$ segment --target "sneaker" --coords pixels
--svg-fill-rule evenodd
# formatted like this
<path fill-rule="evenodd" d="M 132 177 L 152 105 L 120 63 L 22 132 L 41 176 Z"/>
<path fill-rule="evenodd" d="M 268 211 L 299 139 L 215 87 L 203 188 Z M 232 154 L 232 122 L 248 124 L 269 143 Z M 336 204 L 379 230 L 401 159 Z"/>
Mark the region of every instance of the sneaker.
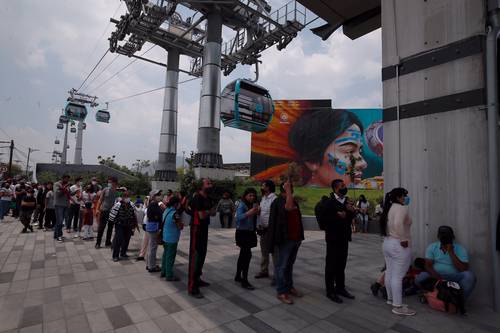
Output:
<path fill-rule="evenodd" d="M 33 226 L 30 225 L 29 227 L 28 225 L 28 227 L 31 232 L 35 231 L 33 229 Z"/>
<path fill-rule="evenodd" d="M 241 283 L 243 280 L 241 276 L 236 275 L 234 279 L 235 282 L 237 282 Z"/>
<path fill-rule="evenodd" d="M 389 298 L 386 302 L 387 305 L 391 305 L 392 307 L 392 300 L 389 300 Z"/>
<path fill-rule="evenodd" d="M 371 291 L 373 295 L 373 296 L 377 297 L 378 295 L 379 289 L 380 291 L 381 285 L 377 282 L 373 283 L 370 287 Z"/>
<path fill-rule="evenodd" d="M 136 258 L 136 261 L 145 261 L 145 258 L 142 256 L 140 256 Z"/>
<path fill-rule="evenodd" d="M 114 261 L 112 262 L 118 262 L 119 260 L 119 258 L 118 257 L 114 257 L 112 260 Z"/>
<path fill-rule="evenodd" d="M 416 314 L 416 311 L 407 307 L 408 306 L 403 306 L 399 307 L 395 307 L 392 309 L 392 313 L 402 316 L 412 316 Z"/>
<path fill-rule="evenodd" d="M 338 304 L 344 303 L 343 302 L 343 300 L 336 294 L 334 293 L 330 293 L 332 294 L 327 294 L 327 298 L 328 298 L 332 301 Z"/>
<path fill-rule="evenodd" d="M 22 233 L 27 233 L 27 228 L 23 228 L 21 232 Z"/>
<path fill-rule="evenodd" d="M 128 259 L 129 257 L 129 255 L 125 254 L 120 256 L 123 258 Z"/>
<path fill-rule="evenodd" d="M 64 241 L 63 237 L 58 237 L 57 240 L 59 242 L 64 242 Z"/>
<path fill-rule="evenodd" d="M 95 249 L 100 249 L 101 247 L 101 245 L 99 244 L 95 244 Z"/>
<path fill-rule="evenodd" d="M 290 305 L 294 303 L 292 299 L 290 298 L 288 294 L 278 294 L 277 297 L 282 303 Z"/>
<path fill-rule="evenodd" d="M 78 232 L 76 232 L 73 236 L 74 240 L 76 238 L 79 238 L 80 237 Z"/>

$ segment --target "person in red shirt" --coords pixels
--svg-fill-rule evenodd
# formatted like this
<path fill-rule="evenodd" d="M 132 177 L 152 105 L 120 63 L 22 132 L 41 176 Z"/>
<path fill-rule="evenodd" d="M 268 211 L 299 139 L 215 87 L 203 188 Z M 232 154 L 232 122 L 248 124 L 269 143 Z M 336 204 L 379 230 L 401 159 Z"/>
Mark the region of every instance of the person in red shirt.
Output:
<path fill-rule="evenodd" d="M 277 298 L 285 304 L 293 304 L 293 300 L 290 296 L 300 297 L 303 295 L 294 287 L 293 276 L 293 266 L 295 262 L 298 250 L 304 237 L 304 232 L 300 207 L 293 197 L 293 184 L 288 180 L 280 185 L 280 196 L 272 203 L 267 237 L 268 248 L 274 251 L 278 250 L 278 260 L 275 266 L 275 273 L 277 289 Z"/>

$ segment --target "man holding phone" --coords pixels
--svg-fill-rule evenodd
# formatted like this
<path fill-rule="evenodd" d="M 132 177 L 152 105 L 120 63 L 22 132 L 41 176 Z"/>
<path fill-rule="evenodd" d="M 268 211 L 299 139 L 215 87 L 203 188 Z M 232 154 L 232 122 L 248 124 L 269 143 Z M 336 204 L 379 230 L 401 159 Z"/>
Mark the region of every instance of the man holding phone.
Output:
<path fill-rule="evenodd" d="M 450 281 L 457 282 L 464 291 L 464 297 L 467 299 L 473 291 L 476 281 L 474 274 L 469 269 L 469 260 L 467 250 L 461 245 L 455 242 L 455 236 L 453 230 L 450 226 L 439 226 L 437 236 L 439 241 L 433 243 L 429 245 L 426 251 L 426 271 L 418 275 L 415 282 L 418 285 L 429 277 Z"/>

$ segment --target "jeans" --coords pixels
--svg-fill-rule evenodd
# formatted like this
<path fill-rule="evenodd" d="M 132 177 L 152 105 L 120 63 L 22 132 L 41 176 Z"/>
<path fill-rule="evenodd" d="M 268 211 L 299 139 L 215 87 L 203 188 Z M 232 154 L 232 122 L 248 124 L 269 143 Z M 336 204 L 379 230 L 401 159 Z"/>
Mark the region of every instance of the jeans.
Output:
<path fill-rule="evenodd" d="M 54 239 L 56 239 L 63 236 L 63 232 L 62 231 L 64 223 L 64 220 L 67 219 L 68 210 L 68 206 L 55 206 L 56 222 L 56 224 L 54 230 Z"/>
<path fill-rule="evenodd" d="M 231 213 L 227 214 L 221 212 L 220 214 L 219 212 L 219 218 L 221 226 L 221 228 L 231 228 L 233 216 Z M 225 226 L 224 219 L 225 221 L 225 217 L 227 217 L 227 226 Z"/>
<path fill-rule="evenodd" d="M 387 292 L 388 300 L 392 300 L 393 306 L 401 306 L 403 294 L 402 287 L 403 278 L 406 274 L 409 268 L 411 261 L 411 251 L 410 247 L 405 248 L 400 245 L 401 240 L 391 237 L 385 237 L 383 244 L 383 252 L 386 264 L 385 279 L 385 285 Z"/>
<path fill-rule="evenodd" d="M 56 218 L 55 209 L 46 208 L 45 213 L 45 221 L 44 226 L 46 229 L 51 228 L 53 228 L 56 224 Z"/>
<path fill-rule="evenodd" d="M 476 279 L 475 275 L 470 271 L 464 271 L 460 272 L 451 274 L 440 274 L 442 279 L 455 282 L 459 284 L 462 289 L 464 293 L 464 298 L 467 299 L 470 295 L 475 287 Z M 416 277 L 415 282 L 418 286 L 425 280 L 432 276 L 426 272 L 422 272 Z"/>
<path fill-rule="evenodd" d="M 149 235 L 149 243 L 147 259 L 147 268 L 149 269 L 153 269 L 157 266 L 156 261 L 156 256 L 158 244 L 158 237 L 159 233 L 157 232 L 147 232 Z"/>
<path fill-rule="evenodd" d="M 299 241 L 286 240 L 284 243 L 278 246 L 278 261 L 275 268 L 275 275 L 277 286 L 277 294 L 284 294 L 289 293 L 292 288 L 294 288 L 293 279 L 293 266 L 295 262 L 298 250 L 300 246 L 301 242 Z"/>
<path fill-rule="evenodd" d="M 162 260 L 161 273 L 167 278 L 173 278 L 174 276 L 173 269 L 175 261 L 177 250 L 178 243 L 167 243 L 165 242 L 163 246 L 164 246 L 164 250 Z"/>
<path fill-rule="evenodd" d="M 364 233 L 368 232 L 368 230 L 369 216 L 366 214 L 358 214 L 358 218 L 360 223 L 360 231 L 364 232 Z"/>
<path fill-rule="evenodd" d="M 101 211 L 100 214 L 100 218 L 97 237 L 96 241 L 96 245 L 101 245 L 102 238 L 107 225 L 108 226 L 106 236 L 105 242 L 105 246 L 110 246 L 111 244 L 111 239 L 113 228 L 113 223 L 109 222 L 108 220 L 110 212 L 111 211 Z"/>
<path fill-rule="evenodd" d="M 66 221 L 66 229 L 71 229 L 71 223 L 73 220 L 73 230 L 75 231 L 79 231 L 79 225 L 80 209 L 80 205 L 78 204 L 71 204 L 69 210 L 68 218 Z"/>
<path fill-rule="evenodd" d="M 11 201 L 7 200 L 0 200 L 0 220 L 3 220 L 6 215 L 8 214 L 10 207 Z"/>

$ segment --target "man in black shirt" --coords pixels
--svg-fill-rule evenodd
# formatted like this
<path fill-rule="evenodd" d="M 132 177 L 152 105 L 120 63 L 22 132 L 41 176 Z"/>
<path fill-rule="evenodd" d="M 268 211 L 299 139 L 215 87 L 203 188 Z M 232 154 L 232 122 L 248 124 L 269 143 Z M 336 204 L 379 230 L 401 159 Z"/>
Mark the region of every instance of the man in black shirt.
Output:
<path fill-rule="evenodd" d="M 331 187 L 333 191 L 327 204 L 327 215 L 329 219 L 325 226 L 325 238 L 327 246 L 327 250 L 325 272 L 325 280 L 327 297 L 338 304 L 343 302 L 339 295 L 346 298 L 354 299 L 354 296 L 347 291 L 345 287 L 345 269 L 347 261 L 348 249 L 348 243 L 351 239 L 351 223 L 355 215 L 355 208 L 347 203 L 347 188 L 343 180 L 337 179 L 332 181 Z"/>
<path fill-rule="evenodd" d="M 210 284 L 200 279 L 207 251 L 208 237 L 208 227 L 210 223 L 210 216 L 215 216 L 216 211 L 214 202 L 210 199 L 209 195 L 212 189 L 212 182 L 208 179 L 203 179 L 201 187 L 194 196 L 190 205 L 193 216 L 190 229 L 190 244 L 188 278 L 188 293 L 192 296 L 198 298 L 202 298 L 203 296 L 198 288 L 207 286 Z"/>

